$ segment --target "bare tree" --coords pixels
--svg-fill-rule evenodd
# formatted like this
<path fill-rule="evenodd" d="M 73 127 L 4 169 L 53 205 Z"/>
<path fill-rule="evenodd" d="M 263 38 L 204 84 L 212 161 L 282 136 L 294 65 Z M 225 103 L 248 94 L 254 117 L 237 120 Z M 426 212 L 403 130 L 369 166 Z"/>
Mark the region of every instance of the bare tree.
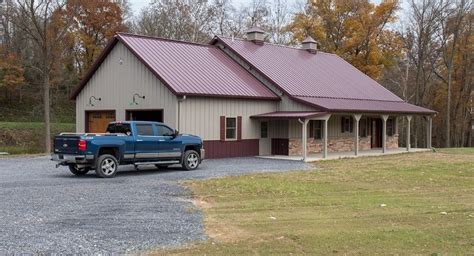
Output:
<path fill-rule="evenodd" d="M 443 10 L 448 4 L 442 0 L 411 0 L 410 3 L 410 14 L 409 12 L 410 22 L 408 28 L 408 34 L 414 38 L 413 48 L 409 50 L 408 54 L 415 67 L 415 105 L 424 105 L 423 101 L 427 92 L 432 84 L 429 83 L 433 76 L 433 64 L 439 56 L 439 53 L 435 50 L 438 48 L 436 44 L 435 35 L 436 31 L 440 28 L 440 18 L 442 15 Z M 421 133 L 421 119 L 417 116 L 414 120 L 414 146 L 418 148 L 418 138 Z"/>
<path fill-rule="evenodd" d="M 17 0 L 15 11 L 12 21 L 15 27 L 27 38 L 31 40 L 38 51 L 39 55 L 39 61 L 36 65 L 30 67 L 40 74 L 43 93 L 43 103 L 45 138 L 45 153 L 51 153 L 50 109 L 50 83 L 52 67 L 61 55 L 57 53 L 58 46 L 62 40 L 66 35 L 68 28 L 68 24 L 59 24 L 55 20 L 55 16 L 57 12 L 63 9 L 66 1 L 56 0 Z"/>

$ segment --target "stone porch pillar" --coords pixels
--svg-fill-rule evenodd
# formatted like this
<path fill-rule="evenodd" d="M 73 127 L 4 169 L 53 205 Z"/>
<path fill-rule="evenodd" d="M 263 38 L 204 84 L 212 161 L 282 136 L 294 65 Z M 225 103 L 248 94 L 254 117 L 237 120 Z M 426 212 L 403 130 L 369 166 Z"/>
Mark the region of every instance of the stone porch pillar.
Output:
<path fill-rule="evenodd" d="M 359 151 L 359 122 L 361 118 L 362 115 L 360 114 L 354 114 L 353 117 L 355 121 L 354 124 L 354 128 L 353 130 L 355 131 L 354 140 L 354 152 L 356 156 L 358 155 Z"/>
<path fill-rule="evenodd" d="M 410 115 L 406 116 L 407 120 L 407 132 L 406 145 L 407 151 L 410 151 L 411 146 L 410 137 L 411 136 L 410 133 L 410 124 L 412 117 L 413 116 Z"/>
<path fill-rule="evenodd" d="M 426 116 L 425 118 L 427 122 L 427 148 L 430 149 L 432 148 L 432 117 L 430 116 Z"/>
<path fill-rule="evenodd" d="M 389 116 L 387 115 L 383 115 L 381 116 L 383 125 L 382 134 L 382 153 L 386 153 L 386 125 Z"/>

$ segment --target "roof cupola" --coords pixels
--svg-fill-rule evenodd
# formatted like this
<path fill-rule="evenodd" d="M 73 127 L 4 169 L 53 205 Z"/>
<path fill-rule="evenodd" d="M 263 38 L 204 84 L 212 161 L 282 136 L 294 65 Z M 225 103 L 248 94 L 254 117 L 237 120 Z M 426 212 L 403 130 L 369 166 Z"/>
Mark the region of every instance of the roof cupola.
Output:
<path fill-rule="evenodd" d="M 306 50 L 311 53 L 316 54 L 318 49 L 318 46 L 317 41 L 316 41 L 310 36 L 306 37 L 302 42 L 302 49 Z"/>
<path fill-rule="evenodd" d="M 257 27 L 252 27 L 252 28 L 246 31 L 247 36 L 247 40 L 250 41 L 254 42 L 256 44 L 262 44 L 264 43 L 265 35 L 265 31 Z"/>

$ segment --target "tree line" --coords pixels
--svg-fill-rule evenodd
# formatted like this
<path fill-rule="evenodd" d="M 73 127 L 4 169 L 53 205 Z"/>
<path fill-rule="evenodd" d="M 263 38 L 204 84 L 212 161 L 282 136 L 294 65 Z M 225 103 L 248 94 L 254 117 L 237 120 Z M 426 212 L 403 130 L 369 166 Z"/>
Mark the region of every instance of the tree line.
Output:
<path fill-rule="evenodd" d="M 74 103 L 69 100 L 69 94 L 116 32 L 128 32 L 194 42 L 207 43 L 214 35 L 243 38 L 248 27 L 259 27 L 267 32 L 266 40 L 273 43 L 297 46 L 306 36 L 312 36 L 318 43 L 320 50 L 337 54 L 408 102 L 433 109 L 439 112 L 434 121 L 433 143 L 437 146 L 470 146 L 473 134 L 470 126 L 472 117 L 474 38 L 472 34 L 473 10 L 472 0 L 408 0 L 404 2 L 385 0 L 378 4 L 367 1 L 316 0 L 295 2 L 284 0 L 253 0 L 238 6 L 230 0 L 155 0 L 138 13 L 133 13 L 128 0 L 4 0 L 0 13 L 0 36 L 3 30 L 3 39 L 0 44 L 0 120 L 35 120 L 45 122 L 45 144 L 49 153 L 50 122 L 74 122 Z M 422 146 L 425 142 L 424 120 L 416 116 L 413 123 L 413 147 Z M 402 145 L 406 122 L 401 122 L 399 127 Z"/>

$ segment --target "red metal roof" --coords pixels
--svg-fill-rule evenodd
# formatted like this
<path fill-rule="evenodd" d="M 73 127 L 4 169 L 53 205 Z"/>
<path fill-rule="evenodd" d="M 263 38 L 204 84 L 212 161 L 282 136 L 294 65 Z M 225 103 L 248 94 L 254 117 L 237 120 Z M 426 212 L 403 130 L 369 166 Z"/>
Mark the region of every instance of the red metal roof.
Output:
<path fill-rule="evenodd" d="M 272 92 L 264 85 L 222 51 L 213 45 L 205 45 L 186 42 L 143 36 L 120 33 L 112 40 L 117 40 L 121 42 L 139 59 L 176 95 L 191 95 L 225 97 L 247 98 L 268 99 L 277 100 L 280 98 Z M 107 54 L 101 59 L 99 57 L 99 63 L 94 65 L 89 74 L 72 96 L 75 98 L 90 78 L 111 49 L 106 49 Z M 113 47 L 114 43 L 109 47 Z"/>
<path fill-rule="evenodd" d="M 435 111 L 409 104 L 335 54 L 320 52 L 313 54 L 303 49 L 267 43 L 260 45 L 246 40 L 217 37 L 213 42 L 220 41 L 228 48 L 247 62 L 264 76 L 292 98 L 308 105 L 316 106 L 327 111 L 361 111 L 380 112 L 434 114 Z"/>
<path fill-rule="evenodd" d="M 326 111 L 337 112 L 349 112 L 372 113 L 388 113 L 401 114 L 405 113 L 420 114 L 435 114 L 436 112 L 426 108 L 421 107 L 401 101 L 384 101 L 368 100 L 346 99 L 331 98 L 311 97 L 301 97 L 299 96 L 294 98 L 303 103 L 305 103 Z"/>
<path fill-rule="evenodd" d="M 276 111 L 278 112 L 273 112 L 255 115 L 251 116 L 251 118 L 262 119 L 267 119 L 265 118 L 272 119 L 277 119 L 281 118 L 285 119 L 308 118 L 322 116 L 327 114 L 326 112 L 312 111 L 303 111 L 299 112 L 295 111 Z"/>

